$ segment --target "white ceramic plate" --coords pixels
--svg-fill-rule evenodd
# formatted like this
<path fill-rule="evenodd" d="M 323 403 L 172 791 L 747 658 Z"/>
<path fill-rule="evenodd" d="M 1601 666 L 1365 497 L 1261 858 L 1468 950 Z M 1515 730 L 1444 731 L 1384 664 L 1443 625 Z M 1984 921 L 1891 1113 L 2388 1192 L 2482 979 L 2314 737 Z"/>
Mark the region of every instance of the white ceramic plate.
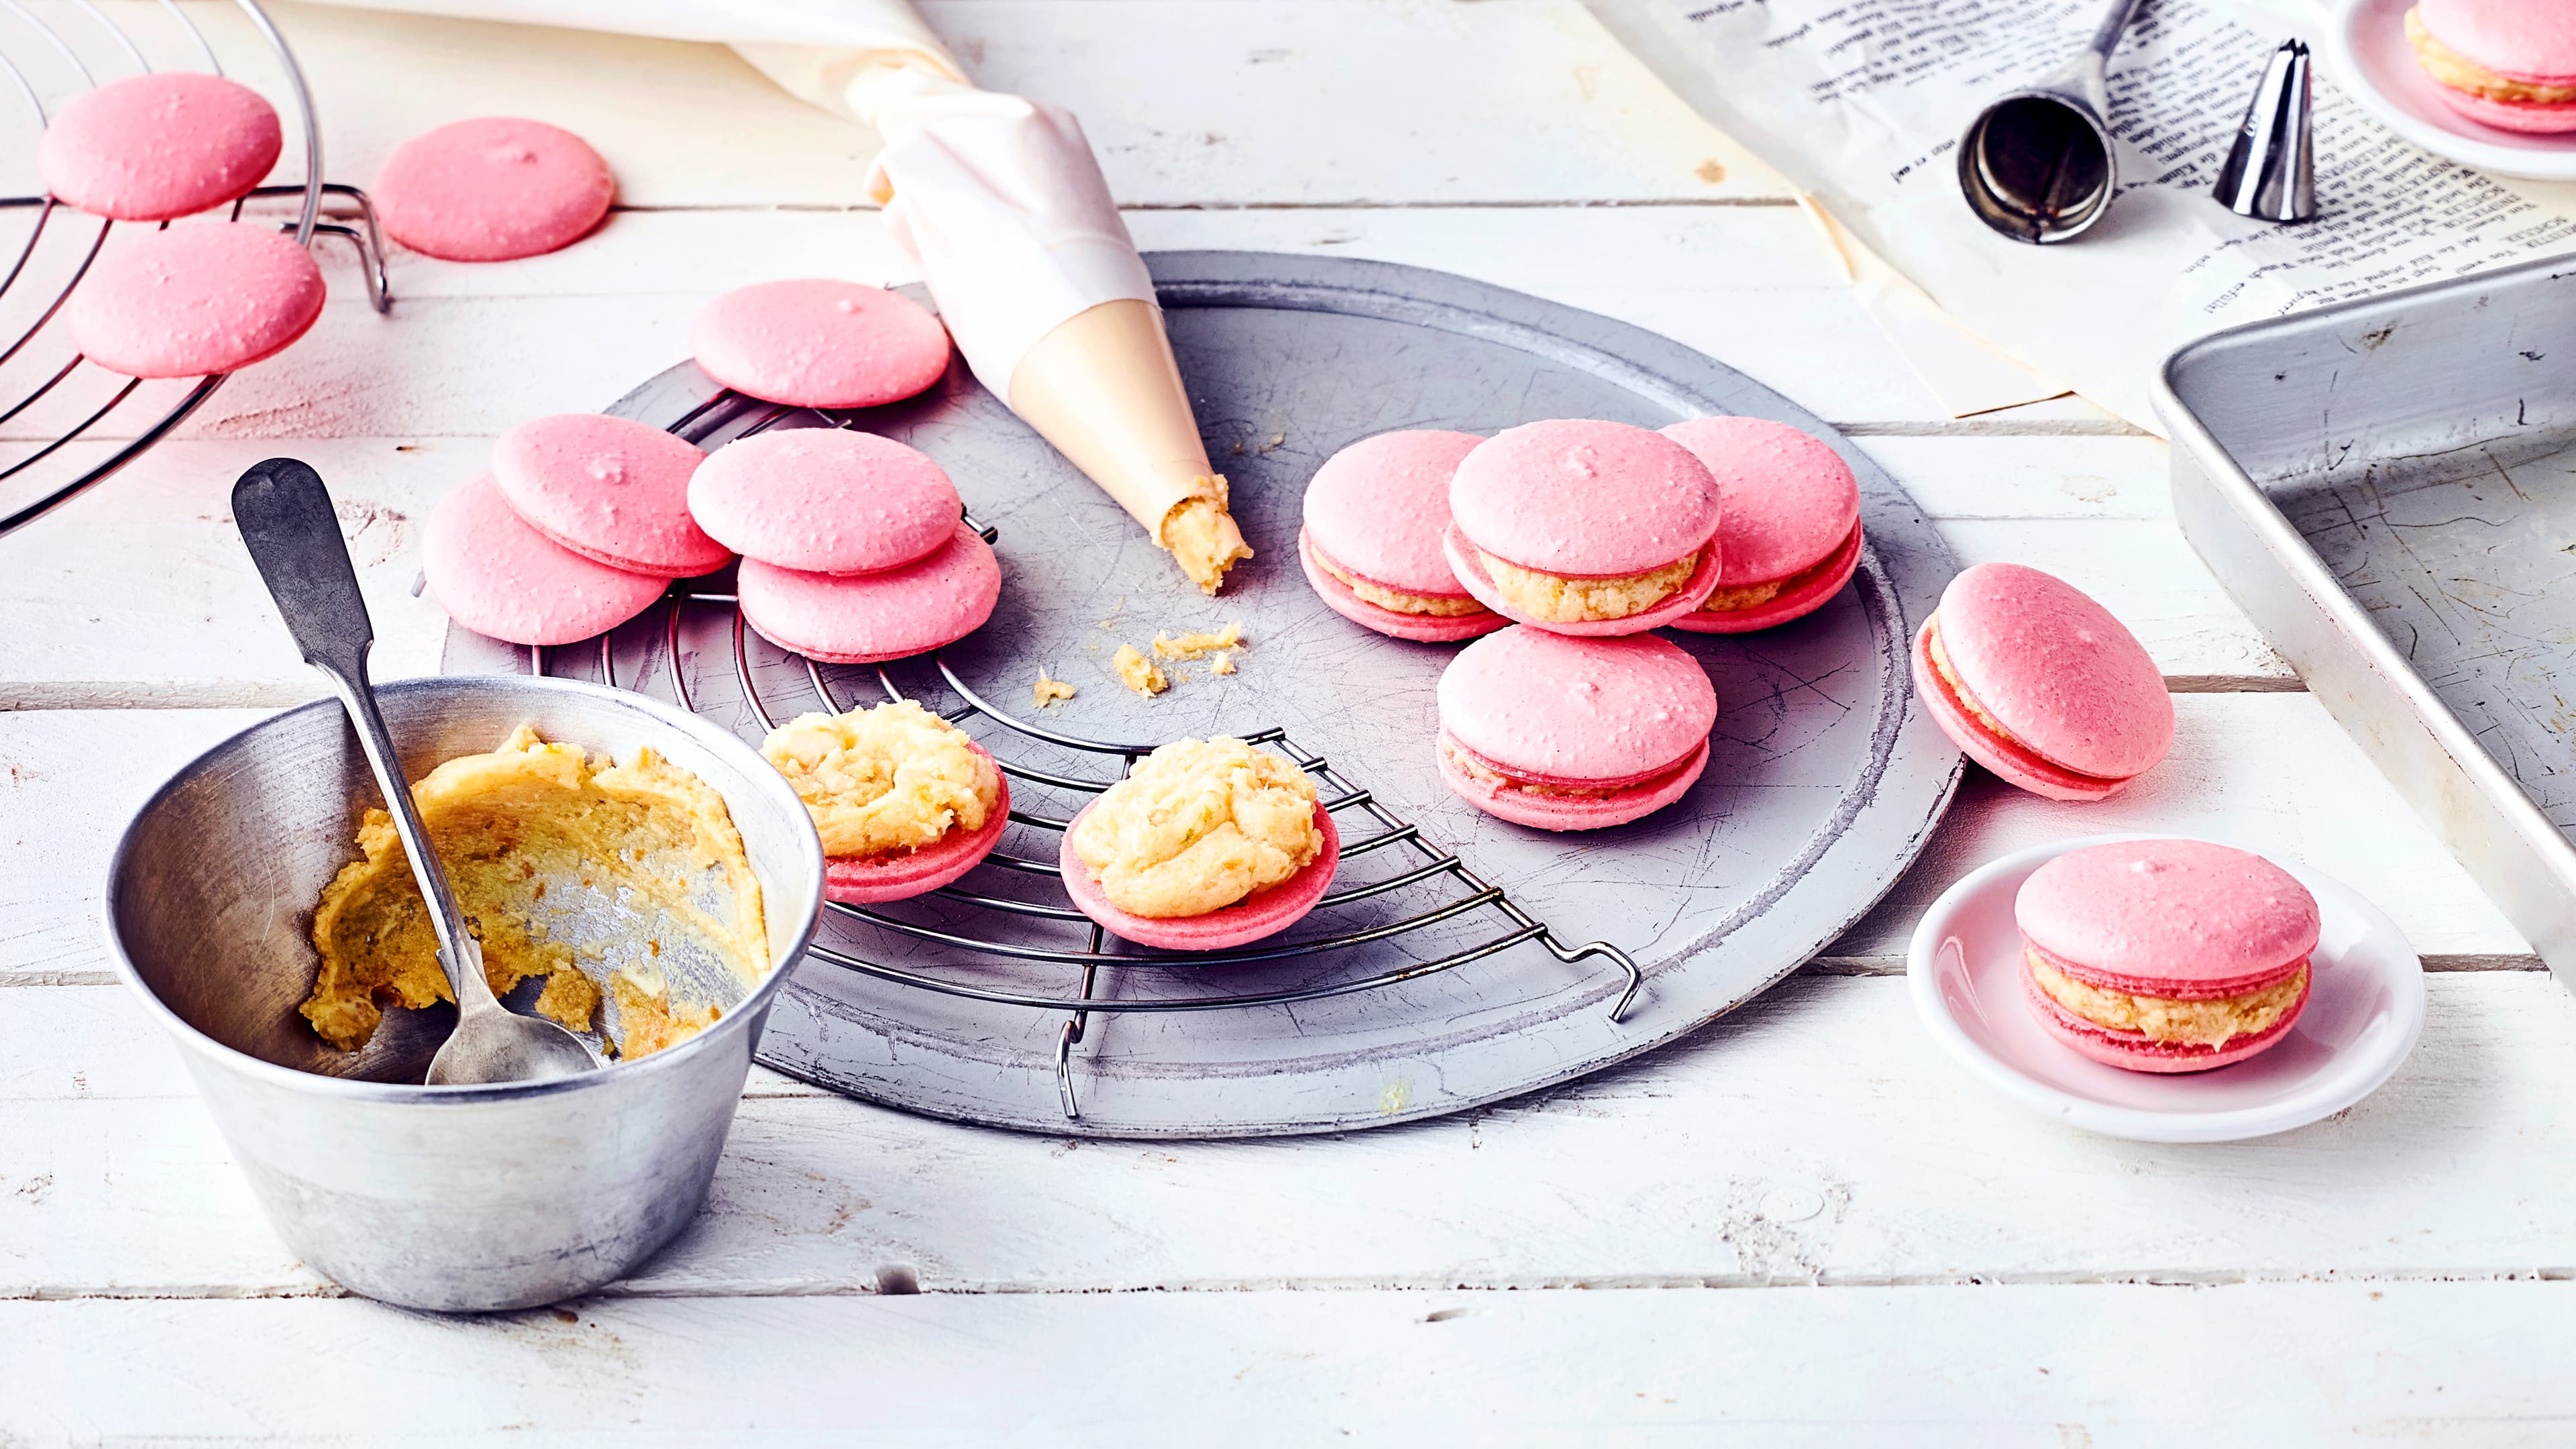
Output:
<path fill-rule="evenodd" d="M 2396 925 L 2350 887 L 2294 864 L 2279 861 L 2316 896 L 2323 917 L 2308 1006 L 2286 1037 L 2271 1049 L 2235 1065 L 2191 1074 L 2134 1073 L 2092 1062 L 2044 1032 L 2024 1000 L 2014 903 L 2022 882 L 2044 862 L 2074 849 L 2149 836 L 2105 835 L 2060 841 L 2000 859 L 1959 881 L 1931 906 L 1912 937 L 1907 970 L 1917 1011 L 1937 1041 L 1975 1075 L 2017 1101 L 2072 1125 L 2107 1135 L 2155 1142 L 2215 1142 L 2257 1137 L 2301 1127 L 2356 1103 L 2384 1083 L 2412 1049 L 2424 1024 L 2425 996 L 2420 961 Z"/>
<path fill-rule="evenodd" d="M 2330 0 L 2324 28 L 2330 79 L 2384 125 L 2424 149 L 2462 164 L 2508 176 L 2541 180 L 2576 180 L 2576 133 L 2529 135 L 2485 126 L 2451 109 L 2419 66 L 2405 37 L 2403 19 L 2415 0 Z"/>

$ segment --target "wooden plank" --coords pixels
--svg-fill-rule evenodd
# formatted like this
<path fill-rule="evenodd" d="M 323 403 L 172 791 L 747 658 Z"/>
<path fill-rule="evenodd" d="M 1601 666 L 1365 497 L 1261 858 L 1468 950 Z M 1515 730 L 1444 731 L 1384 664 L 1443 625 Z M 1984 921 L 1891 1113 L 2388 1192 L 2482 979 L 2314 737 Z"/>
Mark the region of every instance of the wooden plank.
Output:
<path fill-rule="evenodd" d="M 686 1296 L 866 1292 L 891 1267 L 937 1292 L 1838 1284 L 2424 1280 L 2576 1271 L 2576 1204 L 2562 1188 L 2575 1166 L 2576 1002 L 2545 972 L 2435 974 L 2418 1052 L 2377 1095 L 2321 1124 L 2255 1143 L 2164 1147 L 2089 1136 L 2031 1114 L 1972 1080 L 1919 1029 L 1904 980 L 1861 976 L 1799 976 L 1695 1039 L 1568 1088 L 1441 1121 L 1325 1139 L 1203 1143 L 1080 1142 L 963 1128 L 820 1095 L 766 1095 L 743 1103 L 707 1211 L 619 1293 Z M 0 989 L 0 1027 L 14 1043 L 43 1043 L 0 1087 L 0 1298 L 301 1294 L 323 1286 L 271 1234 L 153 1022 L 112 988 Z"/>
<path fill-rule="evenodd" d="M 1495 1294 L 1374 1292 L 599 1301 L 479 1319 L 404 1313 L 359 1301 L 9 1304 L 0 1313 L 12 1352 L 0 1367 L 0 1431 L 36 1444 L 156 1441 L 341 1444 L 398 1416 L 403 1435 L 444 1443 L 590 1439 L 633 1445 L 763 1441 L 1141 1446 L 1249 1443 L 1556 1445 L 1611 1437 L 1638 1443 L 2081 1445 L 2399 1438 L 2486 1444 L 2559 1443 L 2576 1417 L 2576 1285 L 2520 1282 L 2398 1285 L 2304 1284 Z"/>

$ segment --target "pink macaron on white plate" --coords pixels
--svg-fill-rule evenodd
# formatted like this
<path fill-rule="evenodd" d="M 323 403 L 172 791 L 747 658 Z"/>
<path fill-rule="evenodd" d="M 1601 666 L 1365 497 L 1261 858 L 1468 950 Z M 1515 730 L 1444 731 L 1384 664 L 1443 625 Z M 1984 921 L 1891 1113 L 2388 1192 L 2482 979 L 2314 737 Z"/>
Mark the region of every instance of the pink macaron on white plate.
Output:
<path fill-rule="evenodd" d="M 2283 1039 L 2259 1055 L 2217 1069 L 2180 1074 L 2127 1071 L 2091 1060 L 2051 1035 L 2028 1004 L 2015 902 L 2024 882 L 2045 863 L 2073 850 L 2154 836 L 2104 835 L 2063 840 L 2015 853 L 1972 872 L 1945 891 L 1922 917 L 1908 951 L 1908 977 L 1916 1011 L 1937 1042 L 1981 1081 L 2041 1114 L 2101 1135 L 2168 1143 L 2234 1141 L 2288 1131 L 2320 1120 L 2365 1098 L 2389 1078 L 2412 1050 L 2425 1021 L 2426 997 L 2420 960 L 2399 929 L 2359 892 L 2296 863 L 2273 861 L 2314 894 L 2322 932 L 2310 957 L 2311 983 L 2307 1004 Z"/>
<path fill-rule="evenodd" d="M 2374 119 L 2408 141 L 2448 160 L 2501 175 L 2541 180 L 2576 180 L 2576 132 L 2534 133 L 2484 124 L 2461 111 L 2423 69 L 2406 34 L 2405 17 L 2421 0 L 2315 0 L 2324 41 L 2323 75 Z M 2492 8 L 2512 10 L 2511 0 L 2503 0 Z"/>

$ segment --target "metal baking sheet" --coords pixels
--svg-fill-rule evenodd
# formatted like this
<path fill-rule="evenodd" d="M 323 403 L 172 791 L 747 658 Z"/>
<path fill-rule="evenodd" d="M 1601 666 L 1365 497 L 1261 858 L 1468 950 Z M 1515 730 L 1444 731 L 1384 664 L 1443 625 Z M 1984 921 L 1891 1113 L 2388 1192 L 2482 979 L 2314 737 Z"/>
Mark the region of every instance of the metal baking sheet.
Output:
<path fill-rule="evenodd" d="M 2185 534 L 2308 684 L 2566 982 L 2576 964 L 2576 704 L 2576 279 L 2576 268 L 2562 257 L 2234 329 L 2179 350 L 2165 365 L 2157 403 L 2174 432 L 2174 504 Z"/>
<path fill-rule="evenodd" d="M 993 622 L 943 657 L 973 693 L 1023 718 L 1041 666 L 1081 691 L 1038 723 L 1083 738 L 1150 742 L 1276 727 L 1495 884 L 1567 944 L 1606 939 L 1634 955 L 1645 984 L 1624 1020 L 1610 1019 L 1625 978 L 1596 960 L 1568 964 L 1532 943 L 1402 984 L 1288 1006 L 1091 1017 L 1069 1063 L 1082 1115 L 1067 1117 L 1053 1060 L 1065 1014 L 935 995 L 808 959 L 778 1003 L 761 1052 L 769 1066 L 852 1095 L 943 1117 L 1057 1133 L 1135 1137 L 1238 1136 L 1335 1131 L 1433 1116 L 1567 1080 L 1668 1041 L 1742 1003 L 1832 941 L 1887 890 L 1924 842 L 1956 784 L 1960 757 L 1912 703 L 1905 647 L 1955 565 L 1933 528 L 1891 478 L 1812 415 L 1709 358 L 1637 328 L 1446 274 L 1355 260 L 1202 251 L 1149 257 L 1202 429 L 1258 557 L 1237 567 L 1221 599 L 1198 595 L 1130 520 L 958 367 L 926 397 L 847 419 L 923 448 L 955 477 L 974 517 L 996 528 L 1005 592 Z M 1303 484 L 1325 457 L 1362 436 L 1409 426 L 1488 432 L 1535 418 L 1586 415 L 1654 426 L 1711 412 L 1770 416 L 1827 437 L 1860 475 L 1869 548 L 1854 584 L 1808 620 L 1744 638 L 1671 634 L 1707 664 L 1722 701 L 1712 765 L 1685 801 L 1633 826 L 1574 837 L 1522 829 L 1475 812 L 1441 786 L 1435 772 L 1433 684 L 1455 648 L 1387 640 L 1329 613 L 1306 585 L 1293 555 Z M 1480 909 L 1367 946 L 1261 965 L 1198 969 L 1166 956 L 1103 972 L 1098 991 L 1133 999 L 1262 991 L 1427 960 L 1495 935 L 1492 912 Z M 1078 983 L 1062 965 L 981 959 L 842 919 L 822 939 L 851 955 L 1009 989 L 1070 996 Z M 1232 677 L 1197 669 L 1150 702 L 1119 688 L 1106 669 L 1116 645 L 1239 621 L 1251 645 Z M 728 610 L 691 613 L 678 650 L 698 707 L 759 736 L 735 679 Z M 822 705 L 801 662 L 746 635 L 753 681 L 779 717 Z M 1436 880 L 1317 914 L 1301 931 L 1343 933 L 1438 908 Z M 909 910 L 923 924 L 1020 943 L 1063 928 L 929 898 Z M 618 410 L 668 427 L 713 395 L 703 376 L 683 366 L 620 402 Z M 659 627 L 636 626 L 613 642 L 620 684 L 671 694 Z M 1008 759 L 1081 775 L 1081 763 L 970 719 L 965 725 Z M 524 668 L 520 653 L 453 630 L 450 670 Z M 1060 901 L 1059 886 L 987 867 L 977 890 Z M 890 669 L 904 691 L 950 705 L 957 696 L 927 662 Z M 825 670 L 842 701 L 878 698 L 872 671 Z M 1054 836 L 1015 824 L 1004 849 L 1052 860 Z M 552 650 L 549 668 L 596 677 L 597 648 Z M 1385 851 L 1346 864 L 1346 879 L 1382 879 L 1402 861 Z M 1067 802 L 1015 782 L 1015 804 L 1065 814 Z"/>

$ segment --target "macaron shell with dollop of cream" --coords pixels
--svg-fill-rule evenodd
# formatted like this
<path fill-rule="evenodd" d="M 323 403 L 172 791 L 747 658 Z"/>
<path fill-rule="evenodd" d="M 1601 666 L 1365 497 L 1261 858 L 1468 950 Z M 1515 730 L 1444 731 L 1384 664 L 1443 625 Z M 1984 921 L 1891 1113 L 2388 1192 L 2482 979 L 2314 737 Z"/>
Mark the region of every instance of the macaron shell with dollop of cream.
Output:
<path fill-rule="evenodd" d="M 1686 446 L 1645 428 L 1600 420 L 1547 420 L 1507 429 L 1467 453 L 1450 481 L 1451 530 L 1476 548 L 1520 567 L 1564 576 L 1606 578 L 1647 572 L 1697 552 L 1706 554 L 1721 522 L 1715 479 Z M 1443 546 L 1455 571 L 1455 548 Z"/>
<path fill-rule="evenodd" d="M 386 160 L 371 196 L 383 230 L 400 244 L 431 257 L 460 262 L 503 261 L 550 253 L 586 236 L 606 217 L 615 195 L 615 180 L 605 160 L 581 138 L 562 128 L 525 117 L 482 117 L 446 124 L 401 143 Z"/>
<path fill-rule="evenodd" d="M 63 306 L 64 327 L 88 360 L 122 376 L 150 379 L 192 377 L 230 372 L 272 356 L 301 338 L 321 315 L 327 290 L 310 254 L 287 234 L 252 223 L 191 221 L 138 235 L 120 235 L 90 266 Z"/>
<path fill-rule="evenodd" d="M 2576 84 L 2576 5 L 2554 0 L 2419 0 L 2415 8 L 2426 31 L 2436 40 L 2465 59 L 2509 79 L 2539 85 Z"/>
<path fill-rule="evenodd" d="M 1448 563 L 1441 541 L 1450 523 L 1449 486 L 1462 459 L 1487 440 L 1476 434 L 1438 430 L 1400 430 L 1363 439 L 1336 452 L 1313 474 L 1302 499 L 1303 532 L 1320 554 L 1349 574 L 1394 591 L 1432 597 L 1466 596 Z"/>
<path fill-rule="evenodd" d="M 746 557 L 737 570 L 737 600 L 748 625 L 771 643 L 824 663 L 867 664 L 912 656 L 953 643 L 987 622 L 999 598 L 1000 569 L 993 547 L 962 521 L 955 525 L 950 544 L 929 557 L 904 567 L 873 574 L 838 576 L 787 570 Z"/>
<path fill-rule="evenodd" d="M 1215 951 L 1236 948 L 1285 930 L 1310 913 L 1329 888 L 1337 869 L 1341 841 L 1336 824 L 1320 801 L 1314 808 L 1314 821 L 1323 838 L 1316 858 L 1288 879 L 1216 911 L 1189 917 L 1150 918 L 1131 915 L 1110 902 L 1093 868 L 1081 858 L 1072 843 L 1077 827 L 1096 803 L 1083 809 L 1063 834 L 1059 860 L 1064 886 L 1075 907 L 1110 933 L 1135 944 L 1181 951 Z"/>
<path fill-rule="evenodd" d="M 2216 1047 L 2187 1042 L 2158 1042 L 2137 1031 L 2109 1028 L 2075 1014 L 2046 994 L 2026 966 L 2020 974 L 2025 996 L 2039 1025 L 2052 1037 L 2088 1059 L 2126 1071 L 2173 1074 L 2214 1070 L 2258 1055 L 2281 1041 L 2296 1025 L 2313 993 L 2313 979 L 2278 1021 L 2259 1033 L 2233 1038 Z"/>
<path fill-rule="evenodd" d="M 1701 663 L 1669 641 L 1648 634 L 1609 639 L 1579 639 L 1522 626 L 1480 639 L 1460 652 L 1445 669 L 1435 690 L 1441 728 L 1475 756 L 1519 780 L 1584 788 L 1612 787 L 1657 777 L 1706 744 L 1717 715 L 1716 693 Z"/>
<path fill-rule="evenodd" d="M 125 77 L 63 101 L 43 130 L 37 150 L 38 169 L 48 189 L 58 200 L 97 216 L 126 221 L 167 221 L 243 198 L 266 176 L 282 152 L 282 127 L 274 108 L 255 91 L 225 77 L 193 71 L 168 71 Z"/>
<path fill-rule="evenodd" d="M 996 771 L 999 792 L 981 827 L 970 833 L 953 828 L 937 841 L 912 851 L 873 856 L 833 856 L 825 860 L 825 895 L 830 900 L 859 906 L 911 898 L 953 883 L 983 861 L 995 847 L 1008 824 L 1010 800 L 1007 778 Z M 981 746 L 970 745 L 977 754 L 992 758 Z"/>
<path fill-rule="evenodd" d="M 1510 626 L 1513 621 L 1482 607 L 1471 613 L 1435 615 L 1390 610 L 1361 598 L 1346 583 L 1318 564 L 1310 536 L 1302 529 L 1298 541 L 1299 562 L 1310 584 L 1325 605 L 1344 618 L 1383 635 L 1422 643 L 1450 643 L 1475 638 Z"/>
<path fill-rule="evenodd" d="M 769 402 L 824 408 L 876 407 L 918 394 L 940 380 L 950 360 L 950 339 L 937 317 L 903 296 L 878 287 L 831 279 L 784 279 L 740 287 L 709 302 L 693 321 L 690 337 L 694 360 L 720 385 Z"/>
<path fill-rule="evenodd" d="M 568 550 L 622 569 L 667 577 L 695 576 L 720 568 L 733 553 L 697 525 L 688 507 L 688 481 L 706 457 L 696 446 L 661 429 L 623 417 L 576 413 L 540 417 L 514 427 L 493 445 L 492 473 L 503 496 L 531 526 Z"/>
<path fill-rule="evenodd" d="M 2198 840 L 2142 839 L 2094 846 L 2057 856 L 2027 877 L 2016 896 L 2015 917 L 2023 936 L 2060 970 L 2099 986 L 2128 994 L 2197 1000 L 2237 995 L 2277 981 L 2311 955 L 2320 940 L 2321 916 L 2314 896 L 2290 873 L 2255 853 Z"/>
<path fill-rule="evenodd" d="M 848 429 L 803 428 L 768 432 L 738 440 L 717 450 L 688 482 L 689 511 L 711 536 L 739 553 L 779 567 L 824 574 L 861 574 L 898 568 L 946 546 L 960 518 L 961 497 L 945 470 L 925 454 L 892 439 Z"/>
<path fill-rule="evenodd" d="M 2127 780 L 2161 761 L 2174 739 L 2174 712 L 2160 670 L 2144 648 L 2117 618 L 2082 591 L 2043 571 L 2012 563 L 1985 563 L 1964 570 L 1947 585 L 1932 621 L 1960 687 L 2022 747 L 2064 770 L 2104 780 Z"/>
<path fill-rule="evenodd" d="M 423 533 L 421 564 L 428 594 L 454 621 L 477 633 L 514 644 L 543 646 L 574 643 L 598 635 L 640 614 L 666 591 L 666 580 L 613 568 L 560 547 L 522 520 L 502 496 L 490 474 L 482 474 L 456 488 L 433 509 Z"/>

